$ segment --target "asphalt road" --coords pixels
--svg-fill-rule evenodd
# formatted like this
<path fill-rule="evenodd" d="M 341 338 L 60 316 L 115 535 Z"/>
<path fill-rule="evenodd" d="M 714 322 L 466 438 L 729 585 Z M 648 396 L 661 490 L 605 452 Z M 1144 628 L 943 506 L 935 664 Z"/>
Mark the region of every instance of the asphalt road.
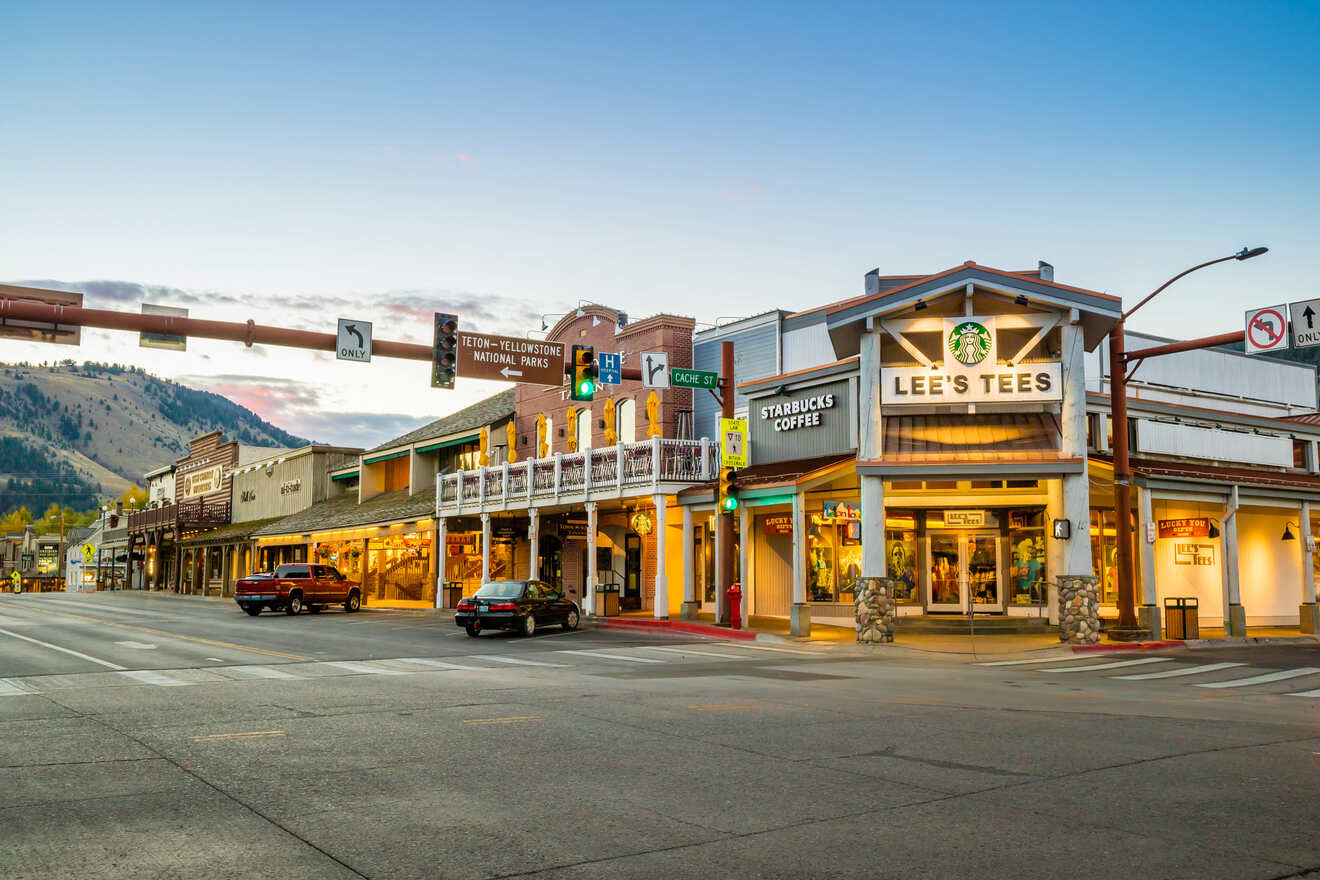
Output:
<path fill-rule="evenodd" d="M 1320 649 L 1301 646 L 1082 656 L 1060 652 L 977 666 L 964 657 L 581 631 L 468 639 L 447 616 L 426 611 L 244 616 L 233 604 L 163 595 L 0 595 L 0 877 L 280 877 L 931 877 L 1293 877 L 1319 870 Z"/>

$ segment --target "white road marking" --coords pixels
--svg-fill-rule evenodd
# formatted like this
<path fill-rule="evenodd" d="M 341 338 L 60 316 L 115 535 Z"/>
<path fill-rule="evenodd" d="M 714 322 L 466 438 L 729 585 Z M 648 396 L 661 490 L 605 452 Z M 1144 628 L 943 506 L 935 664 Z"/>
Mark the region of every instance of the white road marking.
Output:
<path fill-rule="evenodd" d="M 1046 669 L 1041 671 L 1048 673 L 1076 673 L 1119 668 L 1154 663 L 1169 662 L 1174 658 L 1164 657 L 1149 657 L 1090 665 Z"/>
<path fill-rule="evenodd" d="M 187 686 L 195 683 L 172 678 L 152 670 L 131 670 L 119 672 L 121 676 L 139 681 L 143 683 L 158 686 Z"/>
<path fill-rule="evenodd" d="M 114 644 L 128 648 L 144 650 L 153 650 L 157 647 L 155 644 L 132 641 L 116 641 Z"/>
<path fill-rule="evenodd" d="M 437 660 L 429 658 L 395 658 L 395 662 L 402 662 L 437 668 L 458 670 L 465 671 L 492 671 L 490 667 L 472 666 Z"/>
<path fill-rule="evenodd" d="M 1309 675 L 1320 673 L 1320 668 L 1303 667 L 1294 669 L 1276 671 L 1246 678 L 1212 683 L 1195 684 L 1194 687 L 1212 689 L 1235 688 L 1263 684 Z"/>
<path fill-rule="evenodd" d="M 277 668 L 255 665 L 241 666 L 228 667 L 229 670 L 236 671 L 259 678 L 279 680 L 305 680 L 302 676 L 292 674 Z"/>
<path fill-rule="evenodd" d="M 791 654 L 814 656 L 820 656 L 822 652 L 812 650 L 791 649 L 739 643 L 728 645 L 730 647 L 745 649 L 768 651 Z"/>
<path fill-rule="evenodd" d="M 639 663 L 662 663 L 665 661 L 649 658 L 633 657 L 596 651 L 560 649 L 557 653 L 580 655 L 591 657 L 600 658 Z"/>
<path fill-rule="evenodd" d="M 1049 658 L 1041 658 L 1018 660 L 1010 660 L 987 662 L 981 662 L 974 665 L 990 667 L 1023 665 L 1061 662 L 1071 659 L 1077 659 L 1076 655 L 1057 655 Z"/>
<path fill-rule="evenodd" d="M 1206 673 L 1228 668 L 1243 666 L 1246 663 L 1236 662 L 1222 662 L 1151 673 L 1117 676 L 1110 676 L 1117 680 L 1146 680 L 1170 678 Z"/>
<path fill-rule="evenodd" d="M 35 693 L 19 686 L 8 679 L 0 679 L 0 697 L 9 696 L 32 695 Z"/>
<path fill-rule="evenodd" d="M 508 664 L 530 666 L 556 668 L 567 668 L 564 664 L 549 663 L 508 657 L 500 655 L 468 655 L 475 659 L 479 659 Z"/>
<path fill-rule="evenodd" d="M 221 658 L 209 657 L 205 659 L 212 661 L 221 663 L 226 662 Z"/>
<path fill-rule="evenodd" d="M 648 646 L 647 649 L 651 650 L 683 654 L 689 654 L 703 656 L 732 659 L 746 660 L 751 658 L 744 655 L 730 654 L 684 648 L 662 647 L 652 647 Z"/>
<path fill-rule="evenodd" d="M 102 611 L 112 614 L 123 614 L 133 616 L 162 617 L 169 617 L 167 613 L 126 607 L 108 603 L 81 601 L 58 598 L 42 598 L 30 603 L 34 606 L 47 605 L 51 608 L 62 607 L 70 607 L 78 609 Z"/>
<path fill-rule="evenodd" d="M 1285 694 L 1289 696 L 1308 698 L 1320 698 L 1320 689 L 1312 690 Z"/>
<path fill-rule="evenodd" d="M 44 642 L 6 630 L 0 628 L 0 634 L 8 635 L 15 638 L 42 646 L 49 649 L 65 653 L 114 670 L 124 670 L 126 667 L 90 656 L 74 650 Z"/>
<path fill-rule="evenodd" d="M 332 666 L 356 673 L 382 675 L 409 675 L 409 672 L 361 663 L 342 661 L 325 661 L 323 665 Z"/>

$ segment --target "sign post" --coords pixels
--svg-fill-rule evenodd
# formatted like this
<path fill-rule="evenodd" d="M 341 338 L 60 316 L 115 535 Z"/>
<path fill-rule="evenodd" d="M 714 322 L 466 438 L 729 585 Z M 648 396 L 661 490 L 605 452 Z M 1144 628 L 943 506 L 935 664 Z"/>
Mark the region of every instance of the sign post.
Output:
<path fill-rule="evenodd" d="M 336 359 L 363 362 L 371 362 L 372 324 L 368 322 L 339 318 L 336 345 Z"/>
<path fill-rule="evenodd" d="M 1246 313 L 1245 340 L 1245 350 L 1247 354 L 1258 354 L 1288 348 L 1288 325 L 1285 316 L 1286 308 L 1282 305 L 1251 310 Z"/>
<path fill-rule="evenodd" d="M 458 336 L 457 374 L 466 379 L 482 379 L 554 386 L 563 385 L 565 376 L 565 344 L 519 337 L 501 336 L 459 331 Z"/>

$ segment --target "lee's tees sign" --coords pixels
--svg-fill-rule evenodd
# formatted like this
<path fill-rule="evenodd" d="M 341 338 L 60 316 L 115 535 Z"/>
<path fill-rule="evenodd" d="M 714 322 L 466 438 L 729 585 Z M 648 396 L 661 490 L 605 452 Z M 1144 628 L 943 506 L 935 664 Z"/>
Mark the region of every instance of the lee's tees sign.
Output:
<path fill-rule="evenodd" d="M 887 367 L 881 369 L 882 403 L 890 405 L 903 404 L 959 403 L 1027 401 L 1057 401 L 1062 399 L 1061 367 L 1059 362 L 1024 364 L 1013 366 L 999 363 L 995 317 L 955 317 L 944 319 L 942 335 L 943 366 Z"/>

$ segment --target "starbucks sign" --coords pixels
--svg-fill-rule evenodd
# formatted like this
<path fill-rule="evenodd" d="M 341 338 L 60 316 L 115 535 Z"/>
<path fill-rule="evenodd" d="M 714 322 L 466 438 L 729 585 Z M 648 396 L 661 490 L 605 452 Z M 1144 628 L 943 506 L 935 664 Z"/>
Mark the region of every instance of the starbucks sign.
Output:
<path fill-rule="evenodd" d="M 990 352 L 992 347 L 992 338 L 990 332 L 985 325 L 973 320 L 968 320 L 957 324 L 949 333 L 947 339 L 948 352 L 959 363 L 966 366 L 973 366 L 982 362 Z"/>

